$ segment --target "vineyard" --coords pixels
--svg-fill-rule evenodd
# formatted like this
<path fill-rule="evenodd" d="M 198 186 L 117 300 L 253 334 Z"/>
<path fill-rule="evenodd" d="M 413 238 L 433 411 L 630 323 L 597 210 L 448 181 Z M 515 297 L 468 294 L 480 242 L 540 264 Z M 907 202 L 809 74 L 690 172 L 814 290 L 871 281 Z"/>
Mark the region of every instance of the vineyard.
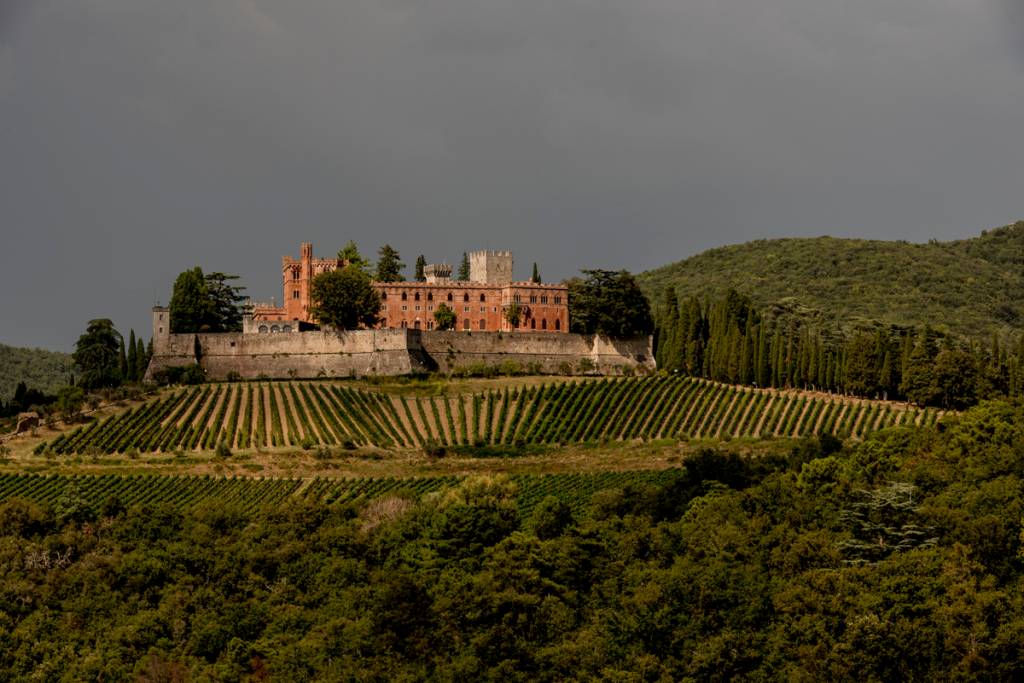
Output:
<path fill-rule="evenodd" d="M 329 382 L 291 382 L 212 384 L 181 389 L 111 417 L 76 428 L 37 448 L 57 454 L 142 453 L 213 450 L 221 442 L 232 449 L 285 448 L 328 446 L 416 449 L 426 445 L 461 446 L 556 444 L 674 438 L 793 437 L 824 433 L 860 438 L 877 429 L 900 424 L 932 425 L 942 413 L 889 403 L 724 385 L 695 379 L 663 376 L 552 383 L 453 396 L 396 396 Z"/>
<path fill-rule="evenodd" d="M 239 477 L 135 475 L 48 475 L 16 474 L 0 476 L 0 502 L 12 498 L 22 498 L 44 505 L 59 506 L 67 501 L 83 500 L 96 510 L 112 499 L 125 506 L 140 505 L 169 505 L 177 509 L 190 509 L 209 501 L 234 505 L 251 512 L 304 501 L 331 504 L 359 504 L 382 496 L 399 494 L 418 497 L 458 485 L 464 478 L 459 476 L 403 478 L 365 478 L 263 479 Z M 603 489 L 650 484 L 662 485 L 681 475 L 681 469 L 651 471 L 512 475 L 520 514 L 526 516 L 538 502 L 550 495 L 561 499 L 578 512 L 583 510 L 595 492 Z"/>

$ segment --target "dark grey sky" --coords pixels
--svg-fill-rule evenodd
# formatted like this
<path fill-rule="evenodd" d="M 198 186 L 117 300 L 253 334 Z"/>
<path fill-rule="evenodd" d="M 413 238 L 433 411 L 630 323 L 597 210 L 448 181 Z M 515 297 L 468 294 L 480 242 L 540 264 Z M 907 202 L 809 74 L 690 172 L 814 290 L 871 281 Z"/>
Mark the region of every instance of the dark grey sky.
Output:
<path fill-rule="evenodd" d="M 311 239 L 320 254 L 333 253 L 351 237 L 368 253 L 390 241 L 410 264 L 420 252 L 430 260 L 456 260 L 465 248 L 512 248 L 522 277 L 535 259 L 548 280 L 569 276 L 583 266 L 646 269 L 722 244 L 763 237 L 831 234 L 921 241 L 962 237 L 1024 217 L 1024 17 L 1013 0 L 468 0 L 0 0 L 0 288 L 0 342 L 68 350 L 90 317 L 112 317 L 122 331 L 148 329 L 148 309 L 157 298 L 166 303 L 175 273 L 193 265 L 240 273 L 256 298 L 280 297 L 279 257 Z"/>

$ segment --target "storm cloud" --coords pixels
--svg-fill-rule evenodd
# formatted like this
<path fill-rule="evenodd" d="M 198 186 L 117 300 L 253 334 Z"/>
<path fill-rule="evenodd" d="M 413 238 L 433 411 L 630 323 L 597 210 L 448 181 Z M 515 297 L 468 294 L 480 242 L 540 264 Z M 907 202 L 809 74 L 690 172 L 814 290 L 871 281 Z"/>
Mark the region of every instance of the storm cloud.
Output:
<path fill-rule="evenodd" d="M 647 269 L 715 246 L 754 238 L 827 234 L 917 241 L 965 237 L 1020 218 L 1024 170 L 1024 15 L 1011 0 L 629 0 L 415 0 L 201 0 L 0 0 L 0 284 L 3 288 L 1 343 L 69 349 L 89 318 L 112 317 L 121 329 L 148 330 L 148 308 L 158 299 L 166 303 L 175 273 L 193 265 L 239 273 L 255 298 L 280 296 L 279 258 L 307 239 L 326 255 L 353 238 L 369 255 L 387 241 L 411 264 L 421 252 L 431 261 L 458 259 L 464 249 L 513 248 L 523 278 L 535 260 L 546 279 L 561 279 L 584 267 Z"/>

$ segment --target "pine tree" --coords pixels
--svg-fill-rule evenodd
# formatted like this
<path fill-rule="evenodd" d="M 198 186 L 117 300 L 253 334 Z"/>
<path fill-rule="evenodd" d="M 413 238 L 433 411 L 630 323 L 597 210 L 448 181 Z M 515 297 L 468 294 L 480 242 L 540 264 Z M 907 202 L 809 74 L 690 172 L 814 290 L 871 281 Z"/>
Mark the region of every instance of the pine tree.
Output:
<path fill-rule="evenodd" d="M 127 346 L 127 359 L 124 377 L 126 381 L 133 382 L 138 381 L 137 370 L 138 363 L 136 339 L 133 328 L 131 329 Z"/>
<path fill-rule="evenodd" d="M 536 262 L 534 262 L 532 271 L 531 282 L 539 284 L 541 280 L 539 273 L 538 267 Z"/>
<path fill-rule="evenodd" d="M 401 271 L 406 265 L 400 261 L 399 252 L 389 245 L 386 244 L 379 248 L 376 275 L 376 280 L 380 282 L 399 282 L 405 279 Z"/>
<path fill-rule="evenodd" d="M 426 282 L 425 271 L 426 261 L 425 256 L 421 254 L 417 258 L 415 264 L 415 270 L 414 279 L 418 282 Z"/>
<path fill-rule="evenodd" d="M 470 266 L 468 254 L 464 251 L 458 272 L 457 280 L 462 281 L 469 281 L 470 277 Z"/>

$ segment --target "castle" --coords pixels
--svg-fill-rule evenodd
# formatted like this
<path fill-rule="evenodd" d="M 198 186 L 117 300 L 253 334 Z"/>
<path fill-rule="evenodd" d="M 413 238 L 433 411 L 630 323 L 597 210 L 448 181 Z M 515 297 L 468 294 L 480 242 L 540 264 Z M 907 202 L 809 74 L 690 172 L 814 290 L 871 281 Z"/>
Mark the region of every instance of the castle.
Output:
<path fill-rule="evenodd" d="M 378 329 L 411 329 L 434 330 L 436 308 L 445 303 L 456 315 L 455 329 L 461 331 L 517 331 L 567 333 L 569 325 L 567 287 L 563 285 L 513 281 L 513 257 L 510 251 L 477 251 L 469 254 L 469 281 L 452 280 L 452 266 L 445 264 L 429 264 L 424 268 L 425 282 L 374 282 L 373 286 L 380 293 L 382 301 Z M 283 300 L 281 305 L 260 303 L 252 304 L 244 319 L 243 333 L 297 332 L 303 329 L 313 329 L 316 321 L 310 315 L 310 285 L 317 275 L 343 267 L 344 263 L 336 258 L 315 258 L 312 243 L 301 243 L 299 259 L 287 256 L 282 257 Z M 520 316 L 514 328 L 505 313 L 511 306 L 519 306 Z"/>

